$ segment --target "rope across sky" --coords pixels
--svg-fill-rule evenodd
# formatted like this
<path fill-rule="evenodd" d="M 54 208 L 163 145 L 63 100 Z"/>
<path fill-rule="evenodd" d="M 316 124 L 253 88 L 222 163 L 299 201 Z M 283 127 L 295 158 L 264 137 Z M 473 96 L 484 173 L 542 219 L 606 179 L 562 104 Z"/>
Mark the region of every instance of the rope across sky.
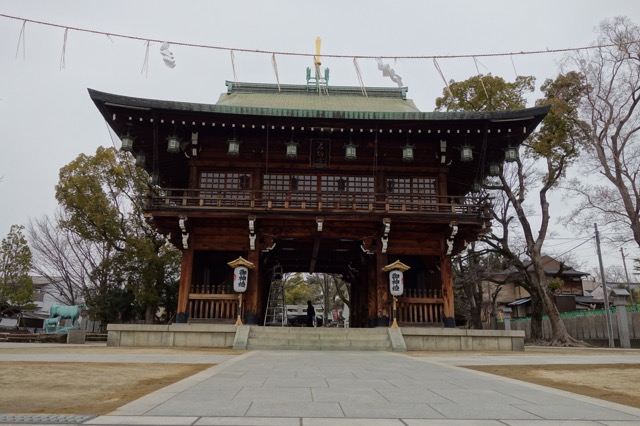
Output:
<path fill-rule="evenodd" d="M 8 15 L 0 13 L 0 17 L 21 21 L 23 24 L 30 23 L 68 30 L 133 40 L 162 43 L 167 42 L 173 45 L 233 52 L 241 52 L 261 54 L 289 56 L 314 57 L 315 53 L 308 53 L 262 50 L 260 49 L 251 49 L 200 44 L 168 40 L 163 40 L 101 31 L 63 25 Z M 322 56 L 326 58 L 371 59 L 446 59 L 492 57 L 497 57 L 560 53 L 575 51 L 612 47 L 618 46 L 615 44 L 592 45 L 591 46 L 512 52 L 482 53 L 450 55 L 401 55 L 397 56 L 389 55 L 351 55 L 323 54 Z M 640 40 L 633 40 L 626 45 L 640 43 Z"/>

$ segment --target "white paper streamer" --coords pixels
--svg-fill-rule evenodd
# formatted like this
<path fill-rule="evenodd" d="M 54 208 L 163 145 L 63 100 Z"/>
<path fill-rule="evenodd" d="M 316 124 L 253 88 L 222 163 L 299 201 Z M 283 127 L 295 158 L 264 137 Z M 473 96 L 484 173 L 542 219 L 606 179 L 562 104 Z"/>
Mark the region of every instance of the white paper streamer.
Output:
<path fill-rule="evenodd" d="M 163 42 L 160 48 L 160 51 L 163 58 L 163 60 L 166 66 L 170 68 L 174 68 L 176 66 L 175 59 L 172 52 L 169 50 L 170 46 L 168 42 Z"/>

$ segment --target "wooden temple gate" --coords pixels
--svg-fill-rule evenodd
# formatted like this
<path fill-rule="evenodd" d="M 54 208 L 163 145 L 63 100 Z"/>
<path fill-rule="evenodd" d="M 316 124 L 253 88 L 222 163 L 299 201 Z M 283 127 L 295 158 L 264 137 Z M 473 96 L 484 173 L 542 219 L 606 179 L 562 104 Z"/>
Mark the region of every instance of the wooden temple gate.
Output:
<path fill-rule="evenodd" d="M 338 274 L 351 285 L 351 326 L 388 326 L 391 309 L 388 276 L 381 268 L 398 260 L 412 268 L 405 274 L 405 293 L 397 300 L 399 324 L 455 326 L 451 258 L 490 229 L 489 203 L 479 186 L 495 169 L 494 165 L 508 159 L 549 110 L 546 106 L 517 111 L 470 113 L 422 113 L 406 96 L 406 88 L 367 88 L 367 96 L 357 87 L 326 87 L 329 95 L 301 86 L 227 82 L 227 90 L 213 106 L 127 97 L 90 90 L 91 97 L 108 124 L 122 138 L 122 148 L 134 154 L 137 164 L 149 172 L 151 189 L 146 210 L 147 221 L 183 252 L 178 303 L 179 322 L 232 322 L 237 312 L 238 296 L 232 292 L 233 271 L 227 264 L 240 256 L 256 266 L 249 273 L 242 314 L 246 323 L 261 324 L 265 314 L 272 269 L 278 265 L 285 272 L 318 272 Z"/>

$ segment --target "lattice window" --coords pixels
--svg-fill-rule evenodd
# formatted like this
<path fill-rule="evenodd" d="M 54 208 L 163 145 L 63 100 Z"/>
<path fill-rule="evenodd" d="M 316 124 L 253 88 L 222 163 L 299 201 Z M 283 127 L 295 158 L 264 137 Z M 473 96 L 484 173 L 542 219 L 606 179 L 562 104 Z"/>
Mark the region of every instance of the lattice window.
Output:
<path fill-rule="evenodd" d="M 338 208 L 349 208 L 354 205 L 358 208 L 367 208 L 368 204 L 374 201 L 374 178 L 371 176 L 321 176 L 321 188 L 323 201 L 333 205 Z"/>
<path fill-rule="evenodd" d="M 387 180 L 387 198 L 391 209 L 395 210 L 426 211 L 434 211 L 436 200 L 436 178 L 411 177 L 409 178 L 391 178 Z"/>
<path fill-rule="evenodd" d="M 241 206 L 245 207 L 249 205 L 251 182 L 251 176 L 248 174 L 220 172 L 202 172 L 200 175 L 200 181 L 201 197 L 209 199 L 209 198 L 218 200 L 217 204 L 221 206 Z M 205 204 L 209 205 L 213 203 L 207 201 Z"/>
<path fill-rule="evenodd" d="M 316 206 L 318 197 L 317 190 L 318 176 L 312 175 L 296 175 L 275 174 L 271 175 L 264 175 L 263 180 L 263 197 L 271 201 L 274 206 L 280 207 L 284 206 L 285 202 L 289 202 L 290 207 L 300 207 L 303 201 L 306 202 L 306 206 L 310 208 Z"/>

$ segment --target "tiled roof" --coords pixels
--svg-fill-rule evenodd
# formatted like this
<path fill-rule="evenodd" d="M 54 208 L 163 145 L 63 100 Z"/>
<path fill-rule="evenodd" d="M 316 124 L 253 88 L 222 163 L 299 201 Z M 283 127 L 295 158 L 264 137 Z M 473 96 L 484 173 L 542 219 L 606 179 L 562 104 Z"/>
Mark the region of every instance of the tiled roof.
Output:
<path fill-rule="evenodd" d="M 221 95 L 216 105 L 235 107 L 267 108 L 299 110 L 334 111 L 387 112 L 420 112 L 412 100 L 406 98 L 406 89 L 376 88 L 366 88 L 366 95 L 360 88 L 352 87 L 329 87 L 326 92 L 323 90 L 319 91 L 314 87 L 287 85 L 273 85 L 249 83 L 235 83 L 227 82 L 228 92 Z"/>
<path fill-rule="evenodd" d="M 471 112 L 467 111 L 453 112 L 420 112 L 413 106 L 403 111 L 366 110 L 348 110 L 342 102 L 346 100 L 357 102 L 350 96 L 339 96 L 326 101 L 339 103 L 335 110 L 307 109 L 266 106 L 250 106 L 228 105 L 223 103 L 211 104 L 192 103 L 138 98 L 107 93 L 89 89 L 89 93 L 93 101 L 107 118 L 110 114 L 103 109 L 103 105 L 142 110 L 157 110 L 219 114 L 247 115 L 271 117 L 376 120 L 423 121 L 432 120 L 447 122 L 462 120 L 489 120 L 494 122 L 511 121 L 527 121 L 530 132 L 549 111 L 549 106 L 529 108 L 521 110 L 503 111 L 491 111 Z M 397 105 L 401 102 L 411 102 L 405 106 L 414 104 L 410 101 L 391 98 L 389 105 Z M 368 98 L 363 96 L 363 102 L 382 102 L 383 98 Z M 249 104 L 249 101 L 241 103 Z"/>

